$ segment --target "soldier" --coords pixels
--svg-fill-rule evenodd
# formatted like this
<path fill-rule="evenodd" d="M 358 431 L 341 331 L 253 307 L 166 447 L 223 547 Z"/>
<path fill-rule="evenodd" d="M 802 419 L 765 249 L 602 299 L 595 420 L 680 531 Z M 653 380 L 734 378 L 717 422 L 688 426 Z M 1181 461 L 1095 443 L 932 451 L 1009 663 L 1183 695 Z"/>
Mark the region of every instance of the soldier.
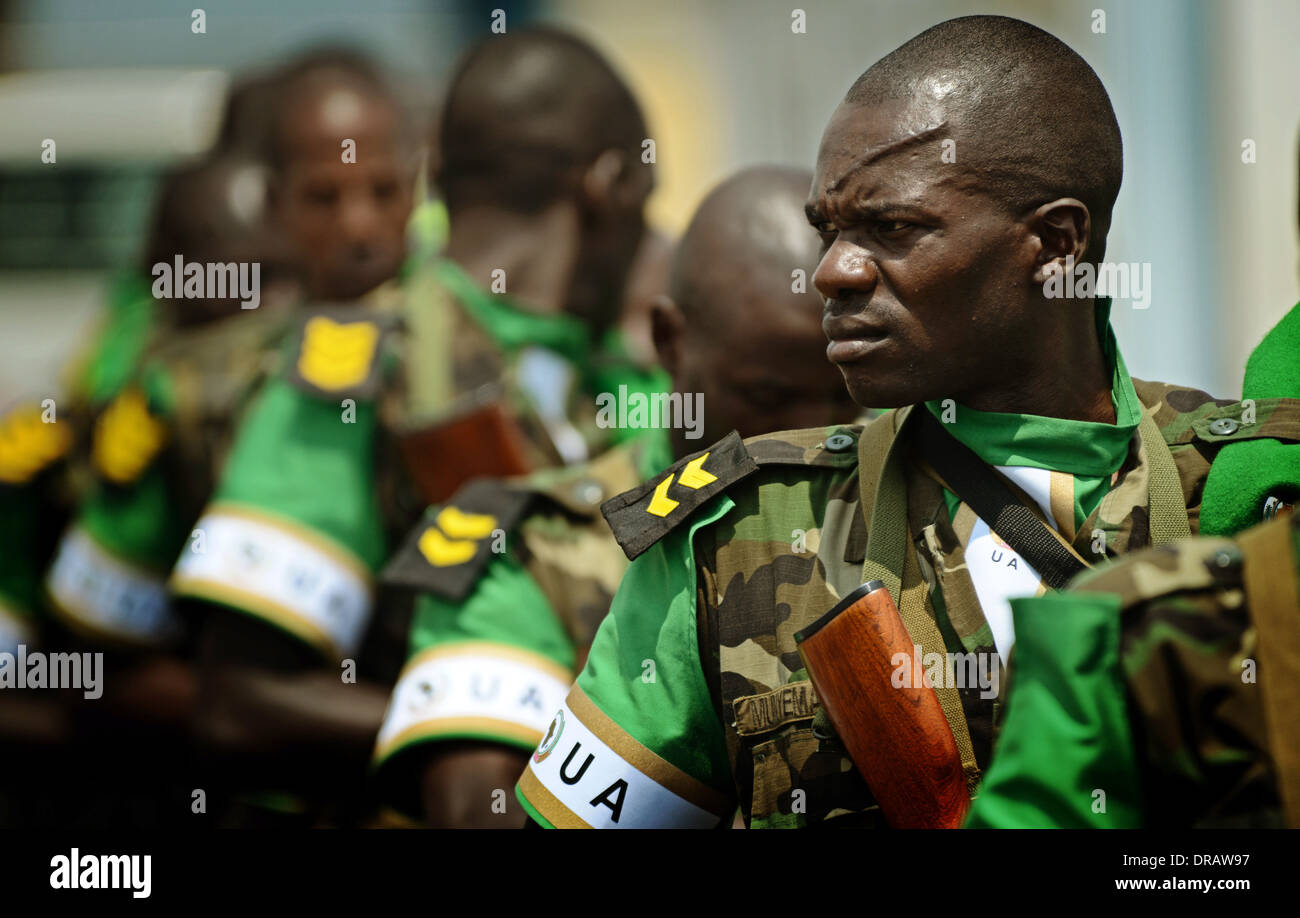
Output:
<path fill-rule="evenodd" d="M 1015 600 L 1017 638 L 1012 689 L 995 756 L 966 824 L 976 828 L 1300 827 L 1300 741 L 1295 714 L 1300 657 L 1300 515 L 1259 524 L 1235 538 L 1205 537 L 1139 552 L 1080 577 L 1069 592 Z"/>
<path fill-rule="evenodd" d="M 1300 681 L 1299 516 L 1288 526 L 1273 517 L 1291 515 L 1300 483 L 1300 447 L 1291 438 L 1241 440 L 1223 448 L 1210 471 L 1202 504 L 1202 530 L 1219 536 L 1144 551 L 1077 577 L 1068 593 L 1016 600 L 1013 604 L 1019 646 L 1012 660 L 1012 688 L 994 762 L 966 823 L 973 827 L 1090 827 L 1282 825 L 1300 826 L 1300 738 L 1295 731 L 1295 686 Z M 1243 390 L 1276 426 L 1284 414 L 1300 420 L 1300 364 L 1295 359 L 1300 312 L 1297 305 L 1265 337 L 1248 359 Z M 1221 420 L 1206 433 L 1218 437 L 1231 426 Z"/>
<path fill-rule="evenodd" d="M 389 569 L 389 580 L 419 591 L 406 670 L 396 687 L 374 756 L 386 793 L 408 812 L 421 812 L 433 826 L 518 826 L 523 814 L 503 820 L 492 795 L 515 779 L 581 662 L 627 563 L 597 511 L 601 501 L 649 477 L 692 448 L 692 432 L 675 426 L 662 444 L 613 450 L 583 467 L 502 483 L 473 482 L 421 523 Z M 693 433 L 695 442 L 733 428 L 745 433 L 852 418 L 857 412 L 838 373 L 825 359 L 818 297 L 797 281 L 816 264 L 817 240 L 804 221 L 801 207 L 812 175 L 793 169 L 755 167 L 722 183 L 702 202 L 673 258 L 671 296 L 655 296 L 651 321 L 660 358 L 673 377 L 675 395 L 701 397 L 705 417 Z M 451 544 L 440 536 L 475 519 L 482 546 L 466 561 L 451 557 Z M 494 555 L 490 546 L 494 529 L 508 551 Z M 508 694 L 517 704 L 499 703 Z"/>
<path fill-rule="evenodd" d="M 245 423 L 218 493 L 197 526 L 205 549 L 183 551 L 172 583 L 179 597 L 205 602 L 203 695 L 197 729 L 233 785 L 291 790 L 296 800 L 355 801 L 400 657 L 389 670 L 384 639 L 404 637 L 406 622 L 394 614 L 372 621 L 374 571 L 428 503 L 447 499 L 469 476 L 514 473 L 588 459 L 630 433 L 597 428 L 591 393 L 601 363 L 594 343 L 611 324 L 643 227 L 642 208 L 652 185 L 651 168 L 639 160 L 645 126 L 631 91 L 590 46 L 560 33 L 540 30 L 493 38 L 470 52 L 453 75 L 441 116 L 434 181 L 449 210 L 451 231 L 444 257 L 417 266 L 366 294 L 362 309 L 344 304 L 308 315 L 288 348 L 282 372 L 263 388 Z M 309 242 L 315 209 L 360 227 L 375 181 L 351 178 L 368 157 L 387 157 L 388 148 L 344 130 L 332 119 L 340 111 L 392 126 L 372 102 L 340 104 L 304 88 L 297 107 L 280 122 L 282 186 L 297 202 L 280 205 L 281 220 L 291 233 Z M 357 229 L 338 269 L 324 262 L 313 274 L 315 295 L 338 302 L 358 295 L 396 263 L 392 247 Z M 338 160 L 355 136 L 355 163 Z"/>
<path fill-rule="evenodd" d="M 264 359 L 287 328 L 287 307 L 296 296 L 295 268 L 265 228 L 265 169 L 257 160 L 224 155 L 176 170 L 163 184 L 143 262 L 155 277 L 155 317 L 143 350 L 132 366 L 130 353 L 114 352 L 121 365 L 95 373 L 83 461 L 92 482 L 48 569 L 45 586 L 54 614 L 47 637 L 51 646 L 105 653 L 106 689 L 102 700 L 76 706 L 76 753 L 64 761 L 97 761 L 96 775 L 67 818 L 94 825 L 172 821 L 186 812 L 183 794 L 174 787 L 184 755 L 194 684 L 183 623 L 174 617 L 165 592 L 165 573 L 209 495 L 242 403 L 267 368 Z M 258 264 L 255 312 L 242 308 L 250 288 L 237 289 L 252 263 Z M 201 266 L 198 285 L 180 276 L 163 285 L 177 263 Z M 223 288 L 210 287 L 208 264 L 234 267 L 221 273 Z"/>
<path fill-rule="evenodd" d="M 867 580 L 887 585 L 917 654 L 962 654 L 987 675 L 976 684 L 944 679 L 934 688 L 971 788 L 988 762 L 998 714 L 1003 661 L 1014 640 L 1008 598 L 1061 586 L 1085 562 L 1179 539 L 1195 526 L 1200 489 L 1220 441 L 1207 438 L 1206 423 L 1240 415 L 1242 407 L 1176 386 L 1132 380 L 1117 347 L 1106 299 L 1048 301 L 1045 285 L 1066 265 L 1100 262 L 1121 174 L 1121 138 L 1108 97 L 1091 67 L 1059 40 L 1017 19 L 977 15 L 943 22 L 896 49 L 863 74 L 834 113 L 822 140 L 808 216 L 826 246 L 814 282 L 824 297 L 828 350 L 858 404 L 897 409 L 868 425 L 724 439 L 603 507 L 614 534 L 633 559 L 579 677 L 521 778 L 516 792 L 536 821 L 551 826 L 714 826 L 739 804 L 749 827 L 884 823 L 883 815 L 812 690 L 794 637 Z M 1300 427 L 1284 418 L 1265 417 L 1227 438 L 1300 438 Z M 679 482 L 687 467 L 708 473 L 709 483 L 692 490 Z"/>

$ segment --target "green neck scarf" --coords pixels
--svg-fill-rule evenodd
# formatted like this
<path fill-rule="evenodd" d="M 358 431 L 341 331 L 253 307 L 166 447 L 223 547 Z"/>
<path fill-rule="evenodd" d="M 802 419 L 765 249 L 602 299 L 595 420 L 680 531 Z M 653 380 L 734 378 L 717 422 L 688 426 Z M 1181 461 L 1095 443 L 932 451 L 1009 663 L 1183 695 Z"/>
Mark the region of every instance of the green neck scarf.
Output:
<path fill-rule="evenodd" d="M 540 346 L 553 350 L 579 366 L 586 365 L 592 347 L 591 334 L 584 321 L 566 314 L 544 315 L 530 312 L 516 305 L 507 298 L 485 290 L 452 261 L 442 258 L 435 262 L 434 269 L 437 279 L 459 302 L 472 319 L 504 350 L 512 356 L 526 346 Z"/>
<path fill-rule="evenodd" d="M 1095 310 L 1097 329 L 1103 352 L 1112 373 L 1112 398 L 1117 418 L 1115 425 L 1024 414 L 981 411 L 960 405 L 954 423 L 946 425 L 948 431 L 990 465 L 1035 467 L 1074 475 L 1076 524 L 1081 525 L 1109 490 L 1111 475 L 1123 464 L 1131 439 L 1142 417 L 1142 406 L 1135 391 L 1109 322 L 1110 300 L 1098 299 Z M 943 419 L 942 399 L 924 403 L 934 416 Z M 949 512 L 955 512 L 956 498 L 949 496 Z"/>

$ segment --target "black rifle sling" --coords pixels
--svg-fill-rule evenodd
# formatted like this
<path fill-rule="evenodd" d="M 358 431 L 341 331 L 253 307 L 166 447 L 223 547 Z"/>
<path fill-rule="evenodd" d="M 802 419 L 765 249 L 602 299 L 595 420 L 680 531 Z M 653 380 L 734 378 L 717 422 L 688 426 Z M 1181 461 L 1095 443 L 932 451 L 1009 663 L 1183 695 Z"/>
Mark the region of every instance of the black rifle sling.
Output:
<path fill-rule="evenodd" d="M 1037 571 L 1047 585 L 1060 590 L 1086 567 L 1036 515 L 1013 494 L 1002 477 L 965 445 L 952 436 L 928 410 L 922 410 L 916 437 L 921 454 L 954 492 L 965 502 L 1003 539 Z"/>

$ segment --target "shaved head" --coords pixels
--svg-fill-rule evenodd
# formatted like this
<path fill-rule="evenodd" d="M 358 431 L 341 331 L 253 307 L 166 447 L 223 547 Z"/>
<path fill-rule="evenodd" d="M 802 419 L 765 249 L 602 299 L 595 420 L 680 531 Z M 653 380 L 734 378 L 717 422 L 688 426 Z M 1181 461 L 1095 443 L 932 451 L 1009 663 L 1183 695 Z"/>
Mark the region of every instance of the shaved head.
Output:
<path fill-rule="evenodd" d="M 748 168 L 717 186 L 699 206 L 674 255 L 669 296 L 657 306 L 653 316 L 655 344 L 677 390 L 704 394 L 704 439 L 719 439 L 734 428 L 746 437 L 770 431 L 850 422 L 857 413 L 839 372 L 827 361 L 821 302 L 810 281 L 818 259 L 819 238 L 804 219 L 803 206 L 813 176 L 808 171 L 779 167 Z M 694 447 L 675 429 L 672 443 L 680 456 Z"/>
<path fill-rule="evenodd" d="M 641 111 L 630 89 L 600 54 L 577 37 L 549 29 L 534 29 L 493 37 L 480 43 L 461 62 L 451 80 L 441 118 L 439 136 L 440 174 L 435 178 L 453 214 L 464 204 L 487 202 L 528 212 L 539 210 L 566 191 L 565 175 L 589 164 L 605 150 L 615 149 L 638 155 L 646 130 Z"/>
<path fill-rule="evenodd" d="M 983 189 L 1019 215 L 1055 198 L 1075 197 L 1087 206 L 1092 219 L 1087 260 L 1102 258 L 1112 210 L 1122 179 L 1122 145 L 1118 124 L 1106 90 L 1089 64 L 1066 44 L 1045 31 L 1020 20 L 998 16 L 970 16 L 945 21 L 919 34 L 870 67 L 852 86 L 844 103 L 871 105 L 883 100 L 918 99 L 918 122 L 925 121 L 925 108 L 947 122 L 943 130 L 956 141 L 957 164 L 970 171 Z M 939 125 L 916 123 L 916 134 L 923 134 Z"/>
<path fill-rule="evenodd" d="M 290 248 L 269 227 L 267 199 L 268 174 L 264 162 L 246 153 L 222 153 L 174 170 L 163 180 L 145 253 L 146 271 L 158 263 L 170 264 L 179 255 L 191 262 L 259 262 L 264 287 L 297 273 Z M 181 324 L 200 323 L 240 311 L 238 296 L 225 300 L 178 300 L 172 304 L 175 320 Z"/>
<path fill-rule="evenodd" d="M 731 312 L 780 301 L 769 296 L 772 290 L 790 291 L 794 269 L 810 274 L 818 259 L 818 237 L 809 227 L 802 212 L 812 177 L 807 170 L 779 167 L 756 167 L 741 172 L 714 188 L 701 203 L 678 246 L 671 273 L 670 293 L 688 321 L 711 327 L 728 327 L 740 318 Z M 820 304 L 813 299 L 809 306 L 820 322 Z M 756 291 L 768 291 L 768 297 L 745 295 Z"/>

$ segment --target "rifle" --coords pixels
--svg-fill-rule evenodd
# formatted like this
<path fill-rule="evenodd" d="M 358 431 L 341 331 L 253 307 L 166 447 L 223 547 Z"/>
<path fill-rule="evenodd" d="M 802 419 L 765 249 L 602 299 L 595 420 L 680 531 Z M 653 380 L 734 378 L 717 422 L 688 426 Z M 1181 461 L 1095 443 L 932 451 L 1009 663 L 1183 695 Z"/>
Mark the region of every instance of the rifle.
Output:
<path fill-rule="evenodd" d="M 968 787 L 955 741 L 935 691 L 925 683 L 924 673 L 912 673 L 911 685 L 896 688 L 891 681 L 896 655 L 913 656 L 913 644 L 892 597 L 881 581 L 875 579 L 855 589 L 815 623 L 795 634 L 798 648 L 823 708 L 890 825 L 896 828 L 960 828 L 970 803 Z"/>
<path fill-rule="evenodd" d="M 469 480 L 480 477 L 504 478 L 525 474 L 533 470 L 525 435 L 505 405 L 504 398 L 496 387 L 486 386 L 458 402 L 449 413 L 431 423 L 411 423 L 400 433 L 399 446 L 407 470 L 426 502 L 432 506 L 444 502 Z"/>

